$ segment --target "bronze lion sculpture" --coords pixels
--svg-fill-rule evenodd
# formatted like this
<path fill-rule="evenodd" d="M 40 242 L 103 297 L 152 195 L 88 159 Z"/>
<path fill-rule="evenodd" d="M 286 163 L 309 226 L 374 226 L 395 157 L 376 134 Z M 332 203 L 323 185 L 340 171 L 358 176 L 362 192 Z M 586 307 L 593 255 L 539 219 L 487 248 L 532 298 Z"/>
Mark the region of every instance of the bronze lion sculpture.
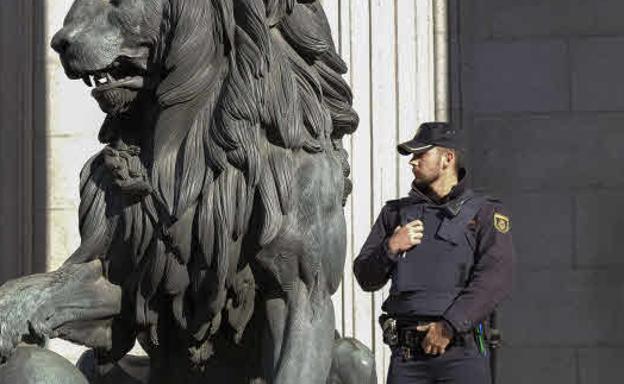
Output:
<path fill-rule="evenodd" d="M 150 357 L 150 383 L 213 382 L 324 383 L 328 380 L 334 345 L 334 313 L 330 297 L 340 285 L 345 258 L 346 233 L 343 206 L 351 188 L 347 157 L 341 138 L 354 132 L 358 123 L 350 89 L 341 76 L 348 69 L 336 52 L 322 7 L 317 0 L 76 0 L 52 42 L 68 77 L 84 81 L 107 116 L 98 135 L 105 148 L 90 159 L 81 171 L 79 212 L 81 244 L 58 271 L 12 280 L 0 288 L 0 356 L 9 357 L 21 341 L 41 342 L 47 337 L 60 337 L 92 347 L 99 365 L 115 364 L 139 340 Z"/>

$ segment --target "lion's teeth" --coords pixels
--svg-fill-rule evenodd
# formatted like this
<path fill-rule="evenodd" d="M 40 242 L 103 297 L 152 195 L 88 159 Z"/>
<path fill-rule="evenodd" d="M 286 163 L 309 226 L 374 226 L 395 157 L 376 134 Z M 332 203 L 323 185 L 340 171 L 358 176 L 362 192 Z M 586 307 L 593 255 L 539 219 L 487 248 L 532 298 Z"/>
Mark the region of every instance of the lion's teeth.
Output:
<path fill-rule="evenodd" d="M 115 81 L 114 80 L 111 75 L 107 73 L 106 76 L 107 83 L 111 83 Z"/>

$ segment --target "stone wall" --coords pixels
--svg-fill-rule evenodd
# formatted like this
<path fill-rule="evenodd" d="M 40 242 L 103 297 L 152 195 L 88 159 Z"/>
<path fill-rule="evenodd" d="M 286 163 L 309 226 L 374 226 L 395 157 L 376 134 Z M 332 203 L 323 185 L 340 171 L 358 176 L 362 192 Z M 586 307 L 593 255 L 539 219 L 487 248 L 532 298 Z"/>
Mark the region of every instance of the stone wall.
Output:
<path fill-rule="evenodd" d="M 453 49 L 455 94 L 453 118 L 461 120 L 470 137 L 474 184 L 502 197 L 513 213 L 513 229 L 517 254 L 517 270 L 513 296 L 504 306 L 501 315 L 505 344 L 501 354 L 499 381 L 506 384 L 537 383 L 590 384 L 620 382 L 624 369 L 624 332 L 624 262 L 619 247 L 623 245 L 624 211 L 624 172 L 620 170 L 624 154 L 624 25 L 621 19 L 624 3 L 620 1 L 558 0 L 485 0 L 455 1 L 453 5 L 455 35 L 459 36 Z"/>

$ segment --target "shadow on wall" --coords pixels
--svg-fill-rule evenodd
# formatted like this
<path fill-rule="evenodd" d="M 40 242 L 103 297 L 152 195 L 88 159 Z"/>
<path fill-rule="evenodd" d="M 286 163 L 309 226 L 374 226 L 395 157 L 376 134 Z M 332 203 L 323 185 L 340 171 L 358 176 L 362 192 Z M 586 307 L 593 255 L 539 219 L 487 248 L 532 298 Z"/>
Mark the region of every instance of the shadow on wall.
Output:
<path fill-rule="evenodd" d="M 44 41 L 45 25 L 45 12 L 43 0 L 4 0 L 0 14 L 0 83 L 2 87 L 0 94 L 0 282 L 25 274 L 44 271 L 46 266 L 46 173 L 46 100 L 45 51 L 48 43 Z"/>

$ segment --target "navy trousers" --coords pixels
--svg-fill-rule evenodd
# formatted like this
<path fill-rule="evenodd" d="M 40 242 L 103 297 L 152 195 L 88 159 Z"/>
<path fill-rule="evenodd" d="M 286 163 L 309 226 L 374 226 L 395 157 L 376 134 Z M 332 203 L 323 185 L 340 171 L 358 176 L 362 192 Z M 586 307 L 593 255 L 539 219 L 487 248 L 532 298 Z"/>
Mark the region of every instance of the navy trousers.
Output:
<path fill-rule="evenodd" d="M 427 355 L 421 352 L 416 352 L 410 360 L 405 361 L 398 348 L 393 350 L 386 384 L 436 384 L 440 383 L 457 384 L 491 384 L 489 357 L 480 353 L 474 341 L 463 344 L 449 347 L 444 354 L 435 356 Z"/>

